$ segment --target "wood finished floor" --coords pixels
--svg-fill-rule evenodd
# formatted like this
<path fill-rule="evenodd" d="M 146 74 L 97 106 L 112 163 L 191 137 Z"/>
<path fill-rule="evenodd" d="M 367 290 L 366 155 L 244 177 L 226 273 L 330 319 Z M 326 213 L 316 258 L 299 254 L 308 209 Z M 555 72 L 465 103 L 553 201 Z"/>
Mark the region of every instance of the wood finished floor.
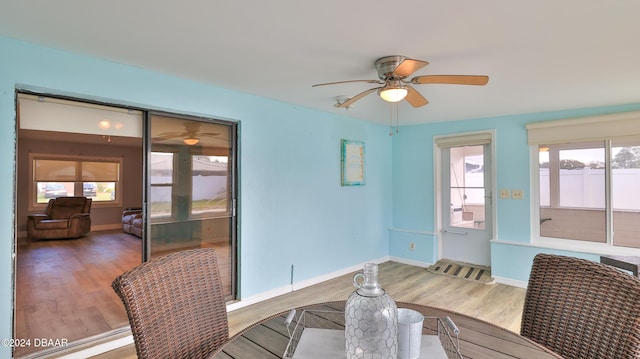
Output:
<path fill-rule="evenodd" d="M 129 322 L 122 303 L 111 287 L 111 283 L 115 277 L 141 263 L 142 254 L 142 242 L 139 238 L 119 230 L 92 232 L 86 236 L 75 240 L 19 241 L 16 265 L 16 338 L 37 338 L 66 339 L 71 342 L 98 335 L 128 326 Z M 218 260 L 223 280 L 224 289 L 227 295 L 231 295 L 230 275 L 231 267 L 229 244 L 215 243 L 202 243 L 201 247 L 214 247 L 218 253 Z M 13 356 L 18 357 L 29 355 L 39 350 L 34 347 L 18 348 Z"/>
<path fill-rule="evenodd" d="M 115 229 L 114 231 L 91 232 L 88 236 L 73 240 L 21 241 L 18 247 L 16 275 L 16 338 L 39 338 L 66 339 L 70 342 L 90 337 L 128 326 L 128 320 L 122 303 L 111 287 L 113 279 L 141 262 L 141 240 L 134 236 Z M 229 258 L 229 246 L 217 244 L 202 244 L 203 247 L 214 247 L 218 252 L 219 264 L 222 276 L 228 279 L 231 266 Z M 17 348 L 14 357 L 20 357 L 43 349 L 34 347 Z M 230 280 L 223 280 L 225 291 L 230 292 Z"/>
<path fill-rule="evenodd" d="M 128 325 L 128 321 L 122 304 L 110 285 L 116 276 L 133 267 L 141 262 L 141 240 L 134 236 L 116 231 L 93 233 L 83 238 L 72 240 L 55 240 L 27 242 L 18 245 L 16 281 L 16 338 L 65 338 L 71 341 L 81 339 Z M 36 347 L 16 349 L 16 357 L 38 350 Z"/>
<path fill-rule="evenodd" d="M 486 284 L 430 273 L 427 269 L 394 262 L 387 262 L 380 265 L 379 274 L 381 284 L 396 301 L 410 302 L 450 309 L 490 322 L 515 332 L 519 332 L 525 289 L 499 284 Z M 256 321 L 297 306 L 332 300 L 345 300 L 354 289 L 351 284 L 352 273 L 294 292 L 230 312 L 228 316 L 231 336 Z M 92 358 L 96 359 L 136 359 L 134 346 L 130 345 Z"/>

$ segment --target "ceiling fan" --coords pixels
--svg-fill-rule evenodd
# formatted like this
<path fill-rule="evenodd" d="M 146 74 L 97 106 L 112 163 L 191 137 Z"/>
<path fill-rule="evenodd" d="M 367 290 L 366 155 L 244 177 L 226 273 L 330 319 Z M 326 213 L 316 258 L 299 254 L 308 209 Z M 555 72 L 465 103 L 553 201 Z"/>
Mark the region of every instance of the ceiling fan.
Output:
<path fill-rule="evenodd" d="M 351 80 L 316 84 L 311 87 L 348 83 L 357 82 L 362 82 L 379 84 L 384 86 L 375 87 L 360 93 L 343 101 L 339 101 L 334 107 L 343 108 L 347 108 L 355 102 L 375 91 L 384 100 L 388 102 L 398 102 L 404 99 L 415 108 L 428 104 L 427 99 L 422 96 L 411 84 L 448 84 L 471 85 L 481 86 L 488 83 L 489 77 L 481 75 L 426 75 L 413 77 L 409 81 L 408 77 L 418 70 L 429 64 L 428 62 L 414 59 L 399 55 L 393 55 L 380 58 L 374 63 L 378 73 L 379 80 Z"/>
<path fill-rule="evenodd" d="M 183 138 L 183 142 L 187 145 L 195 145 L 200 142 L 200 137 L 215 137 L 220 135 L 220 133 L 213 133 L 199 132 L 201 127 L 201 123 L 188 122 L 184 122 L 185 132 L 167 132 L 158 134 L 154 139 L 165 140 L 177 138 Z"/>

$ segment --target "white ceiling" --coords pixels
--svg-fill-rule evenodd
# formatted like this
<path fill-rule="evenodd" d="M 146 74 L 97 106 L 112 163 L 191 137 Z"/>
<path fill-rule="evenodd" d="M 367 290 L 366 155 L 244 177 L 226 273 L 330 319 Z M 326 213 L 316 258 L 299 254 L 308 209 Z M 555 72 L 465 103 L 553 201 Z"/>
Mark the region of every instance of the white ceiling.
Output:
<path fill-rule="evenodd" d="M 0 0 L 0 35 L 158 71 L 264 97 L 380 123 L 389 123 L 390 106 L 373 94 L 355 103 L 349 111 L 333 108 L 336 95 L 352 96 L 373 86 L 362 83 L 311 88 L 311 84 L 354 79 L 378 79 L 373 64 L 378 57 L 396 54 L 429 61 L 429 65 L 413 75 L 444 74 L 489 75 L 491 81 L 484 87 L 452 85 L 415 85 L 431 103 L 415 110 L 404 101 L 399 107 L 400 124 L 408 124 L 632 103 L 640 102 L 640 0 L 547 0 L 525 1 L 489 0 L 413 0 L 390 2 L 371 0 L 269 0 L 198 1 L 138 0 L 88 1 L 84 0 Z"/>

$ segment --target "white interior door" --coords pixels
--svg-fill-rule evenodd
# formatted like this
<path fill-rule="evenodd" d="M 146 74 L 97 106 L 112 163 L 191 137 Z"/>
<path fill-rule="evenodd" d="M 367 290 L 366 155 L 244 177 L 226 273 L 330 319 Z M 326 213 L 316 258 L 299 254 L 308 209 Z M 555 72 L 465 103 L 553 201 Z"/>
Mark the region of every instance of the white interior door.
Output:
<path fill-rule="evenodd" d="M 468 145 L 458 144 L 441 148 L 441 202 L 440 206 L 442 257 L 448 259 L 468 263 L 489 266 L 491 262 L 490 243 L 492 236 L 492 175 L 491 148 L 490 143 Z"/>

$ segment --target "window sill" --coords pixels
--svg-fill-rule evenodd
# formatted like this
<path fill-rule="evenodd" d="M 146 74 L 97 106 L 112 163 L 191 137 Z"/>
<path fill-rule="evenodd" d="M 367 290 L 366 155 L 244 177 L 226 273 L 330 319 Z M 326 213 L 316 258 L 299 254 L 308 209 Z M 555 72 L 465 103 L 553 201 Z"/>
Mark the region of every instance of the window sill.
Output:
<path fill-rule="evenodd" d="M 581 241 L 552 238 L 546 238 L 533 238 L 530 245 L 537 247 L 552 249 L 569 251 L 601 255 L 633 255 L 640 256 L 640 248 L 614 246 L 604 243 L 600 243 Z"/>

